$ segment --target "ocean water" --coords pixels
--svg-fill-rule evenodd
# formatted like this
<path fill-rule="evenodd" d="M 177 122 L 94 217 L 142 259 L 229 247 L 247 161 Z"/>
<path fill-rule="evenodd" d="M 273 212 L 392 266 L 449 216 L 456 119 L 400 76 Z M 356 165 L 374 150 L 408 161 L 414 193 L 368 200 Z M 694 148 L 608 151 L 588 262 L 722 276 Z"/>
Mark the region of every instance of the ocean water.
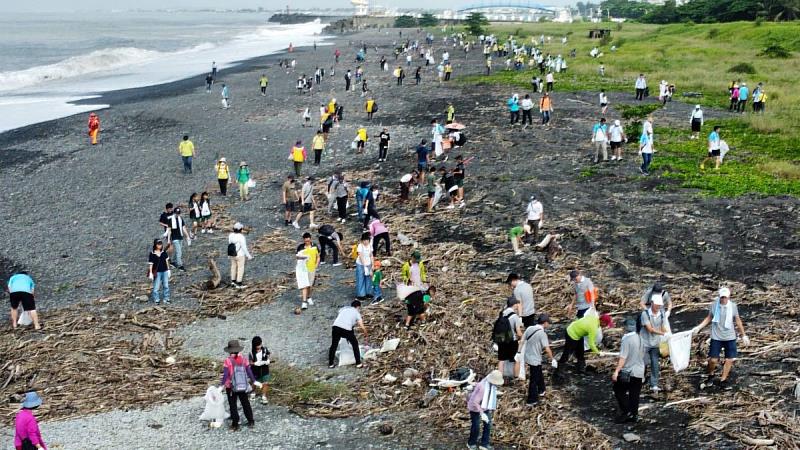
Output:
<path fill-rule="evenodd" d="M 320 35 L 324 24 L 277 25 L 267 23 L 269 13 L 155 12 L 119 12 L 101 14 L 99 18 L 84 14 L 5 14 L 0 17 L 0 132 L 74 114 L 109 107 L 102 104 L 74 105 L 74 101 L 95 98 L 103 92 L 154 85 L 198 76 L 198 86 L 203 84 L 203 75 L 210 71 L 212 61 L 216 61 L 218 69 L 230 67 L 243 60 L 284 50 L 291 42 L 295 47 L 323 41 Z"/>

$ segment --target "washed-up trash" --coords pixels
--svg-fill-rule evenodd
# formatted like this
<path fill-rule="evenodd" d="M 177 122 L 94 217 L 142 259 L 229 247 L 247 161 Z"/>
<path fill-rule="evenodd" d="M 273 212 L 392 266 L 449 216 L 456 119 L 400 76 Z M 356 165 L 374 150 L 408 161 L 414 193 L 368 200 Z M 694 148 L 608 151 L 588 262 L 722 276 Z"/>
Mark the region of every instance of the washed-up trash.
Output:
<path fill-rule="evenodd" d="M 393 383 L 397 381 L 397 377 L 394 376 L 388 373 L 383 377 L 383 382 L 389 384 Z"/>
<path fill-rule="evenodd" d="M 475 373 L 471 369 L 465 368 L 461 368 L 451 371 L 448 379 L 434 378 L 432 380 L 435 386 L 445 388 L 451 388 L 460 387 L 473 382 L 475 378 Z"/>
<path fill-rule="evenodd" d="M 642 439 L 637 434 L 631 433 L 626 433 L 623 435 L 623 439 L 627 442 L 638 442 Z"/>
<path fill-rule="evenodd" d="M 421 402 L 421 406 L 425 407 L 429 406 L 430 402 L 438 396 L 439 392 L 437 389 L 433 388 L 426 393 Z"/>
<path fill-rule="evenodd" d="M 392 338 L 394 339 L 389 339 L 384 341 L 381 349 L 380 350 L 381 353 L 389 352 L 394 351 L 396 350 L 400 342 L 400 338 Z"/>
<path fill-rule="evenodd" d="M 351 344 L 345 339 L 340 339 L 337 350 L 336 354 L 339 362 L 338 366 L 355 365 L 355 356 L 353 352 Z M 364 354 L 370 349 L 366 346 L 362 345 L 358 347 L 363 358 Z"/>
<path fill-rule="evenodd" d="M 200 417 L 200 421 L 209 421 L 209 427 L 213 428 L 217 428 L 221 427 L 225 419 L 229 417 L 229 413 L 225 410 L 225 397 L 222 387 L 210 386 L 207 391 L 204 397 L 205 401 L 205 407 L 203 412 Z"/>

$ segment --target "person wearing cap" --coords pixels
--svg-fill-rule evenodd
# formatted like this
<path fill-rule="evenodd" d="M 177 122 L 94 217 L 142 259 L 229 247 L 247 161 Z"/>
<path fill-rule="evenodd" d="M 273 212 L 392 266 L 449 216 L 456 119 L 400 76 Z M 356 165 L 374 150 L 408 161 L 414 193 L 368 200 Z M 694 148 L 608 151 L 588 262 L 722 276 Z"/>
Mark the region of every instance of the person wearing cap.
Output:
<path fill-rule="evenodd" d="M 284 211 L 285 226 L 292 224 L 293 213 L 298 209 L 298 205 L 301 209 L 303 207 L 299 203 L 300 197 L 298 191 L 294 175 L 289 174 L 286 181 L 283 183 L 281 192 L 282 198 L 282 203 L 284 206 Z"/>
<path fill-rule="evenodd" d="M 729 376 L 738 353 L 737 346 L 737 335 L 734 323 L 738 329 L 744 346 L 749 346 L 750 341 L 744 330 L 743 323 L 739 315 L 737 304 L 730 299 L 731 291 L 726 287 L 719 289 L 718 296 L 711 304 L 707 316 L 699 325 L 692 329 L 693 336 L 711 322 L 711 338 L 708 356 L 707 375 L 705 385 L 710 387 L 713 383 L 713 376 L 722 351 L 724 350 L 725 358 L 720 383 L 722 387 L 727 387 Z"/>
<path fill-rule="evenodd" d="M 379 156 L 378 161 L 381 162 L 387 161 L 386 160 L 389 145 L 391 138 L 387 128 L 384 127 L 381 132 L 379 136 Z"/>
<path fill-rule="evenodd" d="M 608 161 L 607 146 L 608 139 L 607 126 L 605 117 L 602 117 L 593 127 L 591 141 L 593 146 L 594 152 L 593 162 L 598 164 L 601 153 L 603 157 L 604 162 Z"/>
<path fill-rule="evenodd" d="M 243 226 L 240 222 L 236 222 L 233 227 L 233 231 L 228 236 L 228 252 L 231 265 L 230 268 L 231 283 L 232 287 L 240 289 L 246 287 L 243 283 L 243 278 L 245 267 L 245 260 L 252 260 L 253 258 L 247 247 L 246 237 L 242 234 Z M 231 254 L 231 250 L 234 250 L 235 255 Z"/>
<path fill-rule="evenodd" d="M 505 375 L 504 366 L 506 362 L 513 363 L 513 377 L 515 378 L 519 375 L 520 362 L 517 358 L 517 353 L 521 350 L 520 341 L 524 330 L 520 312 L 521 306 L 520 301 L 511 296 L 506 303 L 506 307 L 500 314 L 508 319 L 512 333 L 513 341 L 506 343 L 498 343 L 498 370 Z"/>
<path fill-rule="evenodd" d="M 16 450 L 21 450 L 24 448 L 35 448 L 41 450 L 47 450 L 47 447 L 42 438 L 37 419 L 34 414 L 34 410 L 41 406 L 42 401 L 39 395 L 35 391 L 25 392 L 25 396 L 20 410 L 15 417 L 15 423 L 14 446 Z"/>
<path fill-rule="evenodd" d="M 663 301 L 661 294 L 653 294 L 650 299 L 651 303 L 650 307 L 641 313 L 640 320 L 641 324 L 640 335 L 645 355 L 645 365 L 650 367 L 650 388 L 653 393 L 657 393 L 660 389 L 658 385 L 659 378 L 660 344 L 662 340 L 662 336 L 667 336 L 669 332 L 669 327 L 667 319 L 662 309 Z"/>
<path fill-rule="evenodd" d="M 636 320 L 627 318 L 624 325 L 625 333 L 621 339 L 619 357 L 616 367 L 612 375 L 613 389 L 621 412 L 615 420 L 617 423 L 634 422 L 638 421 L 638 412 L 641 389 L 644 377 L 645 367 L 643 355 L 643 346 L 641 337 L 636 331 Z"/>
<path fill-rule="evenodd" d="M 580 318 L 588 311 L 591 305 L 597 301 L 597 289 L 595 288 L 591 279 L 585 276 L 578 270 L 572 270 L 570 273 L 570 279 L 574 286 L 575 292 L 575 300 L 567 306 L 568 315 L 571 315 L 577 305 L 577 317 Z"/>
<path fill-rule="evenodd" d="M 316 202 L 314 198 L 314 184 L 315 178 L 312 176 L 308 176 L 302 186 L 300 192 L 301 208 L 292 224 L 293 228 L 300 229 L 299 222 L 304 213 L 309 213 L 309 228 L 313 229 L 318 226 L 314 222 L 314 217 L 316 206 Z"/>
<path fill-rule="evenodd" d="M 192 174 L 192 160 L 196 155 L 194 145 L 189 139 L 189 135 L 184 135 L 182 140 L 179 144 L 179 153 L 182 158 L 184 174 Z"/>
<path fill-rule="evenodd" d="M 652 286 L 646 289 L 641 298 L 640 303 L 640 308 L 644 310 L 649 308 L 651 304 L 651 298 L 656 294 L 660 294 L 662 298 L 664 314 L 666 318 L 670 317 L 672 308 L 673 306 L 670 294 L 667 291 L 661 282 L 655 282 Z"/>
<path fill-rule="evenodd" d="M 247 426 L 251 427 L 255 425 L 253 414 L 248 395 L 252 390 L 249 381 L 255 386 L 261 390 L 263 384 L 257 380 L 253 372 L 247 357 L 241 355 L 243 349 L 238 340 L 230 340 L 224 350 L 229 356 L 223 361 L 223 373 L 220 383 L 226 390 L 229 406 L 231 421 L 231 431 L 238 431 L 239 427 L 239 415 L 237 405 L 237 400 L 241 402 L 243 411 L 248 423 Z"/>
<path fill-rule="evenodd" d="M 167 248 L 164 248 L 164 242 L 160 239 L 153 240 L 153 247 L 148 259 L 148 277 L 152 284 L 151 298 L 155 304 L 160 304 L 159 290 L 162 290 L 163 299 L 165 304 L 169 303 L 170 296 L 169 279 L 170 277 L 168 249 L 170 245 L 168 242 Z"/>
<path fill-rule="evenodd" d="M 530 195 L 529 202 L 526 208 L 526 223 L 530 230 L 526 235 L 526 237 L 533 236 L 533 241 L 534 243 L 538 242 L 538 238 L 540 229 L 541 222 L 543 221 L 543 205 L 537 198 L 535 195 Z"/>
<path fill-rule="evenodd" d="M 355 327 L 358 326 L 366 339 L 368 333 L 360 313 L 361 303 L 359 300 L 354 300 L 350 305 L 340 308 L 336 318 L 332 326 L 332 339 L 328 354 L 328 358 L 329 368 L 335 368 L 334 359 L 339 343 L 342 338 L 346 339 L 350 344 L 352 348 L 357 368 L 363 367 L 361 360 L 361 354 L 358 341 L 355 335 Z"/>
<path fill-rule="evenodd" d="M 746 104 L 748 99 L 749 93 L 749 89 L 744 81 L 739 88 L 738 93 L 738 101 L 736 107 L 736 111 L 742 113 L 746 112 Z"/>
<path fill-rule="evenodd" d="M 297 246 L 295 255 L 297 263 L 296 266 L 296 276 L 298 288 L 301 292 L 302 301 L 300 309 L 305 310 L 310 305 L 314 304 L 312 297 L 312 289 L 315 279 L 315 273 L 320 261 L 320 254 L 318 246 L 313 243 L 311 234 L 307 232 L 303 234 L 303 242 Z"/>
<path fill-rule="evenodd" d="M 427 281 L 427 275 L 424 262 L 422 261 L 421 254 L 418 250 L 414 250 L 411 255 L 411 258 L 405 262 L 401 268 L 401 278 L 404 283 L 407 284 L 418 287 L 422 287 Z"/>
<path fill-rule="evenodd" d="M 521 279 L 517 273 L 510 273 L 506 279 L 506 283 L 510 285 L 513 291 L 513 297 L 519 301 L 521 305 L 521 310 L 520 314 L 524 327 L 527 328 L 536 324 L 535 315 L 535 306 L 532 286 L 528 283 Z"/>
<path fill-rule="evenodd" d="M 221 157 L 215 164 L 215 170 L 221 195 L 226 197 L 227 193 L 227 187 L 230 182 L 230 170 L 225 157 Z"/>
<path fill-rule="evenodd" d="M 577 361 L 577 367 L 580 372 L 585 372 L 584 341 L 585 337 L 592 353 L 597 354 L 599 353 L 596 342 L 597 331 L 601 328 L 607 328 L 613 326 L 613 320 L 609 314 L 603 314 L 599 316 L 595 314 L 588 314 L 572 322 L 567 328 L 565 334 L 565 345 L 558 363 L 557 371 L 562 371 L 572 354 L 575 354 Z"/>
<path fill-rule="evenodd" d="M 702 108 L 701 110 L 701 105 L 697 104 L 692 112 L 690 116 L 690 122 L 692 134 L 691 133 L 690 139 L 699 139 L 700 132 L 702 127 L 704 123 L 704 116 Z"/>
<path fill-rule="evenodd" d="M 492 425 L 493 412 L 496 411 L 498 404 L 498 387 L 504 385 L 504 379 L 501 371 L 497 370 L 493 370 L 486 377 L 476 384 L 472 392 L 468 397 L 467 406 L 470 416 L 471 423 L 470 432 L 468 440 L 468 448 L 472 450 L 477 450 L 479 433 L 480 435 L 480 449 L 491 449 L 490 436 Z M 481 433 L 481 422 L 483 422 L 483 429 Z"/>
<path fill-rule="evenodd" d="M 558 364 L 554 357 L 550 348 L 546 330 L 550 325 L 550 319 L 548 314 L 541 314 L 538 319 L 536 325 L 527 326 L 521 340 L 524 344 L 524 362 L 528 365 L 529 378 L 529 382 L 526 405 L 531 406 L 538 404 L 539 397 L 544 396 L 546 387 L 542 370 L 542 351 L 546 352 L 551 362 L 552 368 L 557 368 Z"/>
<path fill-rule="evenodd" d="M 241 161 L 236 176 L 239 188 L 240 198 L 243 201 L 247 201 L 249 188 L 248 183 L 250 180 L 250 171 L 248 165 L 246 161 Z"/>
<path fill-rule="evenodd" d="M 612 156 L 610 157 L 611 161 L 621 161 L 624 145 L 627 141 L 627 137 L 621 124 L 620 120 L 614 120 L 614 123 L 609 127 L 608 134 Z"/>
<path fill-rule="evenodd" d="M 405 324 L 406 330 L 410 330 L 412 321 L 418 319 L 425 320 L 428 308 L 428 304 L 432 301 L 435 296 L 436 292 L 435 286 L 429 286 L 426 291 L 418 290 L 409 294 L 403 299 L 407 309 L 407 314 L 405 320 Z"/>
<path fill-rule="evenodd" d="M 299 178 L 301 176 L 302 168 L 304 162 L 307 158 L 307 154 L 305 148 L 302 144 L 302 140 L 297 140 L 295 144 L 290 151 L 289 158 L 293 163 L 295 175 Z"/>
<path fill-rule="evenodd" d="M 172 215 L 169 217 L 170 233 L 170 240 L 171 246 L 174 250 L 173 254 L 174 258 L 174 265 L 182 271 L 186 271 L 182 258 L 183 238 L 188 238 L 190 244 L 193 237 L 182 218 L 181 213 L 181 208 L 175 208 Z"/>

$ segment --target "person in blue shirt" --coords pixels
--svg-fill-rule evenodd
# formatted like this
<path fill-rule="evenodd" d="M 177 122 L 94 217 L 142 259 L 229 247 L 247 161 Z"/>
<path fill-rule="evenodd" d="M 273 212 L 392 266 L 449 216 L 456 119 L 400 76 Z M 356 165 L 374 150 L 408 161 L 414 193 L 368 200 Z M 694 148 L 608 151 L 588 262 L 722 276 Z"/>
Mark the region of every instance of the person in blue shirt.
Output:
<path fill-rule="evenodd" d="M 744 114 L 745 110 L 748 97 L 749 93 L 749 89 L 746 84 L 747 83 L 742 83 L 739 89 L 738 104 L 737 102 L 736 111 Z"/>
<path fill-rule="evenodd" d="M 608 130 L 605 118 L 601 118 L 600 121 L 593 126 L 591 140 L 594 151 L 594 163 L 598 163 L 601 153 L 603 158 L 603 163 L 608 161 L 607 149 L 608 137 Z"/>
<path fill-rule="evenodd" d="M 425 174 L 430 164 L 430 155 L 429 157 L 430 150 L 425 139 L 424 138 L 416 148 L 417 158 L 417 169 L 419 173 L 419 177 L 418 182 L 420 184 L 424 183 L 425 178 Z"/>
<path fill-rule="evenodd" d="M 39 319 L 36 311 L 34 297 L 35 284 L 33 280 L 26 272 L 23 271 L 14 275 L 9 279 L 6 290 L 9 292 L 11 309 L 10 315 L 13 329 L 16 329 L 18 318 L 18 308 L 21 303 L 23 309 L 29 313 L 36 330 L 40 329 Z"/>
<path fill-rule="evenodd" d="M 507 100 L 507 104 L 510 114 L 510 124 L 513 125 L 519 121 L 520 113 L 520 108 L 519 99 L 517 94 L 513 94 L 512 97 Z"/>
<path fill-rule="evenodd" d="M 721 139 L 719 134 L 720 130 L 720 126 L 715 126 L 708 137 L 708 153 L 706 158 L 701 162 L 700 169 L 705 171 L 705 163 L 712 159 L 715 163 L 715 170 L 719 170 L 721 162 L 721 152 L 720 147 Z"/>

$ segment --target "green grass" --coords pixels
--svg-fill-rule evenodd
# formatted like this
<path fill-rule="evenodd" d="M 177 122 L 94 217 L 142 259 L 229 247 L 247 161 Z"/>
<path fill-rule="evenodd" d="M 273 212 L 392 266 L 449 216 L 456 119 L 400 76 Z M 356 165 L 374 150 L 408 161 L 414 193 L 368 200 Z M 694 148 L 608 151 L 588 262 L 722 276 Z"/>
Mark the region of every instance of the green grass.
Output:
<path fill-rule="evenodd" d="M 300 403 L 330 402 L 345 395 L 349 391 L 343 383 L 323 381 L 315 372 L 286 366 L 275 366 L 271 371 L 272 379 L 271 383 L 272 393 L 282 404 L 293 405 Z"/>
<path fill-rule="evenodd" d="M 633 92 L 634 81 L 639 73 L 646 73 L 652 96 L 661 78 L 676 85 L 676 100 L 681 101 L 683 92 L 701 92 L 702 98 L 685 98 L 685 102 L 701 104 L 705 107 L 728 107 L 728 82 L 734 79 L 745 81 L 751 88 L 763 81 L 767 92 L 766 115 L 747 114 L 724 122 L 723 138 L 736 148 L 718 175 L 698 173 L 697 167 L 705 152 L 706 130 L 700 140 L 689 141 L 687 132 L 661 129 L 656 144 L 658 153 L 653 167 L 669 168 L 668 176 L 679 179 L 682 186 L 698 188 L 711 195 L 734 196 L 752 193 L 771 195 L 787 194 L 798 195 L 798 164 L 800 157 L 800 91 L 797 87 L 797 75 L 800 71 L 800 23 L 761 23 L 737 22 L 720 24 L 674 24 L 661 26 L 631 23 L 607 27 L 612 29 L 612 37 L 604 43 L 587 37 L 589 29 L 596 28 L 597 24 L 492 24 L 490 32 L 504 39 L 513 33 L 518 41 L 527 45 L 541 34 L 553 36 L 551 43 L 544 46 L 544 53 L 567 55 L 574 47 L 579 57 L 568 59 L 568 72 L 555 75 L 555 91 L 612 91 Z M 539 70 L 506 71 L 503 58 L 494 58 L 494 74 L 466 77 L 464 82 L 476 84 L 506 84 L 530 90 L 530 79 Z M 778 46 L 791 52 L 788 58 L 772 58 L 763 53 L 769 46 Z M 597 60 L 587 56 L 594 45 L 605 55 Z M 598 76 L 598 68 L 601 63 L 605 66 L 606 77 Z M 637 112 L 630 112 L 633 121 L 643 116 Z M 560 38 L 568 34 L 569 43 L 562 45 Z M 727 72 L 732 68 L 753 73 Z M 611 44 L 619 46 L 615 52 L 610 52 Z"/>

